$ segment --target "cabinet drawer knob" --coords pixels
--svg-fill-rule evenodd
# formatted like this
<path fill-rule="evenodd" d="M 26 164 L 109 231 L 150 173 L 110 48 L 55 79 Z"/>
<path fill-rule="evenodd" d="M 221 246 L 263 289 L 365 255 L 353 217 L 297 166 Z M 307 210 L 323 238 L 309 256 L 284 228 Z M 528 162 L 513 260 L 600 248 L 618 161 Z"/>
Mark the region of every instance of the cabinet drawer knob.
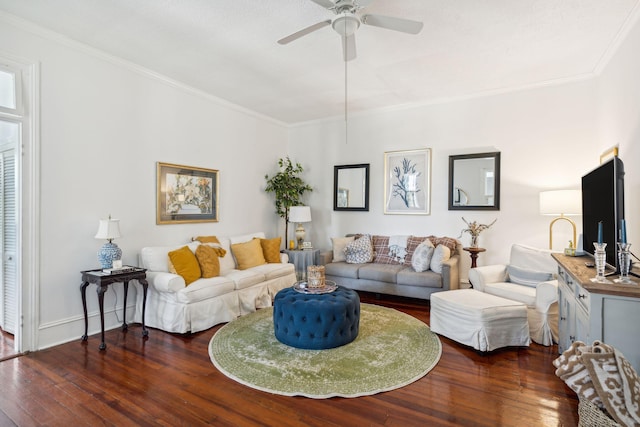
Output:
<path fill-rule="evenodd" d="M 560 320 L 565 321 L 566 319 L 566 317 L 560 317 Z"/>
<path fill-rule="evenodd" d="M 583 299 L 586 298 L 586 295 L 580 294 L 578 296 L 579 299 Z"/>

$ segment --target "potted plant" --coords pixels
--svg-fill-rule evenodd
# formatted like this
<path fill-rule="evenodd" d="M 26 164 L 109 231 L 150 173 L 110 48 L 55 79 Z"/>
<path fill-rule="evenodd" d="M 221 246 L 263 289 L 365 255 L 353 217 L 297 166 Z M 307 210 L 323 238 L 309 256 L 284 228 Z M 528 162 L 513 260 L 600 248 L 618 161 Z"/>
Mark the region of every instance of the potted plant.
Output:
<path fill-rule="evenodd" d="M 301 200 L 304 193 L 313 191 L 311 186 L 305 183 L 300 175 L 303 171 L 302 166 L 298 163 L 293 164 L 288 156 L 278 160 L 280 171 L 271 177 L 264 175 L 267 182 L 265 191 L 269 193 L 274 193 L 275 197 L 276 214 L 285 220 L 285 237 L 284 241 L 286 246 L 288 233 L 289 211 L 289 207 L 301 205 Z"/>

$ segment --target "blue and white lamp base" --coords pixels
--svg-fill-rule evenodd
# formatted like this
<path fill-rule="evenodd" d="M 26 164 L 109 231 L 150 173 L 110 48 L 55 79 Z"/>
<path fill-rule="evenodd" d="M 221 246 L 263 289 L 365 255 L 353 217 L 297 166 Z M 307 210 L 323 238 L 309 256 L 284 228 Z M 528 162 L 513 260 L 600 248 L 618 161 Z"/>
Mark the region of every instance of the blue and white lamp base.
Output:
<path fill-rule="evenodd" d="M 122 255 L 122 250 L 115 244 L 110 242 L 106 242 L 100 249 L 97 254 L 98 256 L 98 260 L 102 268 L 113 268 L 113 260 L 120 260 Z"/>

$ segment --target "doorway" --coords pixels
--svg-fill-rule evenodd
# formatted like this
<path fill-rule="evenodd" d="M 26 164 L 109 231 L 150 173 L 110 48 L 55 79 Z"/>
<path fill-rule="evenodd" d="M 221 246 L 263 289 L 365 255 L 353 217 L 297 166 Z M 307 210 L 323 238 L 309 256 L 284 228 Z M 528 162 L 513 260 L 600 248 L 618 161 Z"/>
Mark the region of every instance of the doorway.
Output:
<path fill-rule="evenodd" d="M 17 352 L 15 336 L 17 331 L 19 307 L 18 302 L 18 294 L 19 286 L 16 265 L 18 250 L 18 238 L 17 219 L 18 215 L 17 194 L 18 183 L 16 153 L 21 144 L 21 112 L 18 92 L 20 81 L 16 71 L 4 66 L 0 70 L 0 134 L 0 287 L 0 354 L 2 358 L 10 357 Z"/>
<path fill-rule="evenodd" d="M 37 286 L 39 274 L 39 234 L 38 230 L 39 194 L 39 68 L 36 61 L 0 57 L 0 289 L 0 346 L 0 361 L 37 348 Z"/>

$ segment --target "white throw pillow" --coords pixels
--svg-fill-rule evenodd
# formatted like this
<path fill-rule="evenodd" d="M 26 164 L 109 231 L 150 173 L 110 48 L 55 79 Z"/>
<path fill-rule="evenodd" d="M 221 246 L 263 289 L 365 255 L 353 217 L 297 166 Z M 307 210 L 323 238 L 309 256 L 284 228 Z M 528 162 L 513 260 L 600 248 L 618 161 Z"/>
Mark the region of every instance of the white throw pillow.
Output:
<path fill-rule="evenodd" d="M 371 237 L 368 235 L 364 235 L 358 239 L 348 244 L 345 249 L 346 261 L 348 263 L 370 263 L 373 259 L 373 247 L 371 241 Z"/>
<path fill-rule="evenodd" d="M 425 271 L 429 269 L 435 248 L 432 242 L 428 238 L 421 243 L 417 246 L 412 256 L 411 263 L 413 269 L 417 272 L 421 272 Z"/>
<path fill-rule="evenodd" d="M 333 256 L 333 262 L 342 262 L 346 261 L 346 257 L 344 251 L 347 245 L 355 240 L 355 236 L 350 236 L 352 237 L 332 238 Z"/>
<path fill-rule="evenodd" d="M 442 264 L 450 258 L 450 249 L 446 246 L 439 244 L 435 249 L 431 261 L 430 268 L 433 272 L 441 274 L 442 272 Z"/>

